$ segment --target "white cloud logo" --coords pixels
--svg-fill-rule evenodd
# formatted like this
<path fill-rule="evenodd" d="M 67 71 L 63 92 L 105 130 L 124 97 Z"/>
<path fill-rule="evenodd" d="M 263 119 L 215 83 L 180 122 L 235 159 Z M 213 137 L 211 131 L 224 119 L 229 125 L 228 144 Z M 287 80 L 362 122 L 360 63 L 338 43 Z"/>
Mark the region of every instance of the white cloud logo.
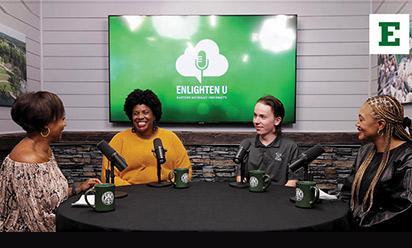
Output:
<path fill-rule="evenodd" d="M 201 84 L 204 77 L 216 77 L 224 75 L 227 71 L 229 66 L 228 61 L 225 56 L 219 53 L 219 48 L 217 44 L 212 40 L 208 39 L 204 39 L 199 42 L 195 47 L 190 47 L 186 48 L 184 54 L 179 57 L 176 61 L 176 68 L 177 72 L 183 76 L 188 77 L 196 77 Z"/>

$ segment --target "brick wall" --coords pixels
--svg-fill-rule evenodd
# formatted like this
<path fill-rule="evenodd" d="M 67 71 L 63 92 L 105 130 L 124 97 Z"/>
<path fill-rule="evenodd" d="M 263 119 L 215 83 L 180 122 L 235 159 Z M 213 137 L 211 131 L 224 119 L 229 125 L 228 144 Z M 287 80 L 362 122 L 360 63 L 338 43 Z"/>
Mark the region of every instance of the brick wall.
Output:
<path fill-rule="evenodd" d="M 184 143 L 191 161 L 193 170 L 193 181 L 224 182 L 234 181 L 237 166 L 232 159 L 236 153 L 241 140 L 255 134 L 214 134 L 184 133 L 177 133 Z M 287 136 L 298 142 L 300 153 L 318 143 L 323 145 L 326 151 L 309 165 L 309 172 L 320 188 L 330 193 L 337 193 L 345 179 L 349 174 L 360 144 L 353 138 L 353 134 L 289 134 Z M 52 144 L 52 148 L 59 166 L 69 182 L 80 181 L 92 177 L 100 177 L 101 173 L 102 154 L 96 147 L 96 143 L 102 139 L 109 141 L 114 134 L 110 132 L 92 133 L 65 133 L 61 142 Z M 0 147 L 0 161 L 2 161 L 15 144 L 22 138 L 24 134 L 2 135 Z M 298 172 L 303 177 L 303 169 Z M 336 144 L 336 140 L 341 141 Z"/>
<path fill-rule="evenodd" d="M 231 160 L 235 155 L 238 148 L 236 145 L 208 145 L 196 146 L 190 145 L 186 147 L 191 161 L 193 170 L 193 181 L 224 182 L 229 182 L 234 180 L 238 166 Z M 324 146 L 326 151 L 309 165 L 309 172 L 320 188 L 329 192 L 337 192 L 344 180 L 349 174 L 359 146 Z M 100 177 L 101 173 L 102 154 L 96 148 L 95 144 L 84 144 L 80 145 L 68 144 L 54 144 L 52 148 L 59 166 L 64 174 L 70 182 L 83 180 L 90 177 Z M 300 153 L 311 147 L 300 146 Z M 303 170 L 300 170 L 298 174 L 303 175 Z"/>

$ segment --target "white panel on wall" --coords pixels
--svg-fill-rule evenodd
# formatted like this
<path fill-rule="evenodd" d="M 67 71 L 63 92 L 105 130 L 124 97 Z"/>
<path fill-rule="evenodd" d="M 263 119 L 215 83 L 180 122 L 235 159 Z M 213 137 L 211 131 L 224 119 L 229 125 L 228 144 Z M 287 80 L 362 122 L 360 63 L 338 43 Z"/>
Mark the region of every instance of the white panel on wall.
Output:
<path fill-rule="evenodd" d="M 88 95 L 92 94 L 101 95 L 109 95 L 109 82 L 44 82 L 43 85 L 46 89 L 57 94 L 81 95 Z"/>
<path fill-rule="evenodd" d="M 27 83 L 27 91 L 36 91 L 41 89 L 41 76 L 40 74 L 41 62 L 40 53 L 41 55 L 40 36 L 40 17 L 38 13 L 40 13 L 40 1 L 26 0 L 19 1 L 0 1 L 0 23 L 24 35 L 26 44 Z M 10 113 L 10 107 L 0 107 L 0 133 L 20 132 L 23 131 L 20 127 L 11 120 Z"/>
<path fill-rule="evenodd" d="M 402 14 L 412 14 L 412 2 L 408 1 L 406 1 L 406 3 L 401 7 L 397 13 Z"/>
<path fill-rule="evenodd" d="M 2 8 L 11 16 L 12 16 L 17 20 L 24 24 L 25 24 L 26 27 L 32 27 L 36 29 L 39 29 L 39 24 L 40 16 L 35 13 L 29 9 L 28 9 L 26 4 L 24 3 L 26 2 L 30 2 L 26 0 L 27 1 L 2 1 L 1 4 Z M 39 5 L 36 6 L 39 7 Z M 36 34 L 39 35 L 41 34 Z"/>
<path fill-rule="evenodd" d="M 354 131 L 354 121 L 357 117 L 358 108 L 368 96 L 370 84 L 368 33 L 368 16 L 371 11 L 369 1 L 249 1 L 245 0 L 231 1 L 116 1 L 58 1 L 43 2 L 43 24 L 44 88 L 59 94 L 65 102 L 68 121 L 68 130 L 115 130 L 122 129 L 124 125 L 115 125 L 108 122 L 108 47 L 107 16 L 118 14 L 286 14 L 298 14 L 297 58 L 297 124 L 287 127 L 286 131 L 317 131 L 321 132 L 336 131 Z M 183 131 L 184 127 L 174 126 L 170 127 Z M 193 126 L 190 130 L 203 130 Z"/>
<path fill-rule="evenodd" d="M 297 78 L 298 82 L 301 81 L 343 81 L 341 80 L 348 81 L 367 81 L 369 77 L 369 69 L 318 69 L 308 70 L 303 69 L 297 71 Z M 333 63 L 333 60 L 330 62 Z"/>
<path fill-rule="evenodd" d="M 30 82 L 32 83 L 28 84 L 27 89 L 27 91 L 37 91 L 42 90 L 42 86 L 40 81 L 38 81 L 31 79 Z"/>
<path fill-rule="evenodd" d="M 146 1 L 100 1 L 81 2 L 71 1 L 54 1 L 43 3 L 43 12 L 44 18 L 51 17 L 87 17 L 95 18 L 109 15 L 124 14 L 255 14 L 283 14 L 285 13 L 292 14 L 296 13 L 303 16 L 316 15 L 326 16 L 343 15 L 364 15 L 369 13 L 369 3 L 362 1 L 357 2 L 333 1 L 236 1 Z"/>
<path fill-rule="evenodd" d="M 361 55 L 368 56 L 369 52 L 369 46 L 368 42 L 355 42 L 345 43 L 339 42 L 317 43 L 302 43 L 298 41 L 297 46 L 297 54 L 301 56 L 304 55 L 309 56 L 322 56 L 320 55 L 328 56 L 351 55 L 356 55 L 360 56 Z"/>
<path fill-rule="evenodd" d="M 108 17 L 106 16 L 104 17 L 96 17 L 92 18 L 90 17 L 86 18 L 72 17 L 61 17 L 55 18 L 57 17 L 45 18 L 43 20 L 43 31 L 75 31 L 73 30 L 82 31 L 97 31 L 95 30 L 104 31 L 108 31 Z"/>
<path fill-rule="evenodd" d="M 331 121 L 327 121 L 323 120 L 321 121 L 300 121 L 293 124 L 293 128 L 286 127 L 284 132 L 356 132 L 355 123 L 357 122 L 354 120 L 347 120 Z"/>
<path fill-rule="evenodd" d="M 40 1 L 22 1 L 22 2 L 27 8 L 29 12 L 30 12 L 37 17 L 40 18 Z"/>
<path fill-rule="evenodd" d="M 27 65 L 27 76 L 28 74 L 27 79 L 30 80 L 28 79 L 36 80 L 40 80 L 40 69 L 38 67 L 36 68 L 30 65 Z"/>
<path fill-rule="evenodd" d="M 26 63 L 29 65 L 34 66 L 32 67 L 37 66 L 38 69 L 40 69 L 39 67 L 41 63 L 41 60 L 39 55 L 34 54 L 30 52 L 26 52 Z"/>
<path fill-rule="evenodd" d="M 347 107 L 351 107 L 356 108 L 361 106 L 361 105 L 367 98 L 363 95 L 297 95 L 297 107 L 306 108 L 314 108 L 312 107 L 321 108 L 332 108 Z M 337 116 L 340 113 L 336 113 Z"/>
<path fill-rule="evenodd" d="M 66 108 L 66 118 L 67 118 L 71 120 L 81 120 L 79 121 L 86 120 L 93 120 L 108 121 L 109 119 L 108 115 L 109 113 L 109 109 L 107 108 L 103 108 L 97 107 L 99 108 L 87 107 L 81 107 L 79 108 Z"/>
<path fill-rule="evenodd" d="M 108 95 L 67 95 L 61 94 L 60 96 L 63 102 L 65 107 L 101 107 L 108 106 L 109 98 L 108 100 Z"/>
<path fill-rule="evenodd" d="M 23 2 L 13 2 L 15 3 L 5 1 L 5 2 L 1 1 L 0 5 L 2 8 L 0 12 L 1 20 L 2 24 L 11 27 L 16 30 L 26 35 L 26 37 L 38 42 L 40 42 L 40 26 L 39 28 L 40 21 L 40 17 L 34 15 L 28 11 Z M 20 9 L 21 13 L 17 13 Z M 29 21 L 26 19 L 30 19 Z"/>
<path fill-rule="evenodd" d="M 50 57 L 61 57 L 59 56 L 67 57 L 74 56 L 79 57 L 83 56 L 106 57 L 108 56 L 108 49 L 107 44 L 43 44 L 43 55 L 45 58 Z"/>
<path fill-rule="evenodd" d="M 359 107 L 350 108 L 332 107 L 330 108 L 297 108 L 297 121 L 339 121 L 356 120 L 358 113 Z"/>
<path fill-rule="evenodd" d="M 41 56 L 40 55 L 41 46 L 39 42 L 29 39 L 31 38 L 26 37 L 26 51 L 35 55 Z"/>
<path fill-rule="evenodd" d="M 399 13 L 399 12 L 408 1 L 402 0 L 404 1 L 385 1 L 379 2 L 379 3 L 376 7 L 375 5 L 374 13 L 379 14 L 394 14 Z"/>
<path fill-rule="evenodd" d="M 333 95 L 361 95 L 366 96 L 368 93 L 368 89 L 369 85 L 368 81 L 341 82 L 335 82 L 329 81 L 319 82 L 314 81 L 310 82 L 298 82 L 297 87 L 297 94 L 302 95 L 316 95 L 320 92 L 324 92 L 324 94 Z"/>
<path fill-rule="evenodd" d="M 368 69 L 369 56 L 364 55 L 360 56 L 333 56 L 333 63 L 331 63 L 331 56 L 298 56 L 297 65 L 297 69 L 320 69 L 324 68 L 331 69 Z"/>
<path fill-rule="evenodd" d="M 44 44 L 56 44 L 56 43 L 60 44 L 64 43 L 65 44 L 82 43 L 99 44 L 104 43 L 104 44 L 108 43 L 108 35 L 107 31 L 44 31 L 43 40 Z"/>
<path fill-rule="evenodd" d="M 90 70 L 86 69 L 77 70 L 69 69 L 54 69 L 44 68 L 44 73 L 43 78 L 44 82 L 54 82 L 77 81 L 91 81 L 95 82 L 108 81 L 108 70 L 103 68 L 101 69 Z"/>
<path fill-rule="evenodd" d="M 357 29 L 355 30 L 305 30 L 299 31 L 297 35 L 300 42 L 368 42 L 369 38 L 367 30 L 363 29 Z"/>
<path fill-rule="evenodd" d="M 81 57 L 45 57 L 43 60 L 43 66 L 48 69 L 108 69 L 108 57 L 90 57 L 83 56 Z"/>
<path fill-rule="evenodd" d="M 345 29 L 364 29 L 368 30 L 368 25 L 369 15 L 354 15 L 353 16 L 349 15 L 327 16 L 319 15 L 321 16 L 298 16 L 298 29 L 308 30 L 309 29 L 316 29 L 314 30 L 323 29 L 330 29 L 334 30 Z"/>

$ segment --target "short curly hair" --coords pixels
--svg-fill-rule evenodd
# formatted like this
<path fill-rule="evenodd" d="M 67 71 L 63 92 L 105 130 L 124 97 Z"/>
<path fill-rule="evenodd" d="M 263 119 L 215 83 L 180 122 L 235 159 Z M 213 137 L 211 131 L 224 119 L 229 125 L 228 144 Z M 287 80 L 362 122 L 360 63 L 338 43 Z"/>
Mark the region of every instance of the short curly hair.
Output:
<path fill-rule="evenodd" d="M 136 105 L 143 104 L 149 107 L 152 111 L 155 117 L 155 124 L 158 125 L 156 124 L 160 121 L 162 114 L 162 106 L 160 101 L 156 94 L 152 91 L 148 89 L 144 90 L 139 89 L 135 89 L 134 91 L 129 94 L 125 100 L 124 109 L 124 111 L 128 117 L 130 121 L 132 121 L 133 109 Z"/>
<path fill-rule="evenodd" d="M 61 118 L 65 115 L 65 110 L 62 102 L 60 98 L 55 94 L 50 92 L 44 91 L 40 91 L 36 92 L 30 92 L 19 96 L 13 104 L 11 110 L 11 116 L 14 122 L 23 128 L 27 133 L 40 132 L 43 130 L 46 125 Z"/>

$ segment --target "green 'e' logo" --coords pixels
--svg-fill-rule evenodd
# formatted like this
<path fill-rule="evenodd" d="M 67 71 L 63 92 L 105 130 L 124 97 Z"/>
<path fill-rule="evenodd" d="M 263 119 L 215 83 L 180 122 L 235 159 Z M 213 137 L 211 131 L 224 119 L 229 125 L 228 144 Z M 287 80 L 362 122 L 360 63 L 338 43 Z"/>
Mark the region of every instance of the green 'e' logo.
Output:
<path fill-rule="evenodd" d="M 381 41 L 379 42 L 379 46 L 399 46 L 400 44 L 400 38 L 395 38 L 395 40 L 391 42 L 390 40 L 389 42 L 389 37 L 393 36 L 393 32 L 389 31 L 389 27 L 394 27 L 396 31 L 400 29 L 400 22 L 379 22 L 379 26 L 381 27 Z"/>

